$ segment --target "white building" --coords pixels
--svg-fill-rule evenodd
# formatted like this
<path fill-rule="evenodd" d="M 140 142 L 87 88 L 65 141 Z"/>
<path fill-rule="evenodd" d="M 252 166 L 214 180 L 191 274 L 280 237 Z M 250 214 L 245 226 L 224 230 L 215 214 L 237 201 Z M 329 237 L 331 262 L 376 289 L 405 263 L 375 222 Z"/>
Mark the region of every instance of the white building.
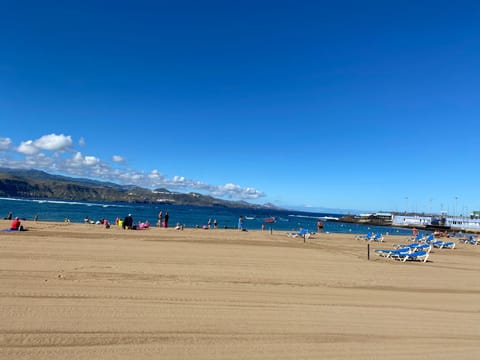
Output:
<path fill-rule="evenodd" d="M 430 216 L 408 215 L 394 215 L 392 221 L 392 226 L 413 227 L 418 227 L 443 226 L 452 230 L 459 230 L 480 232 L 480 219 L 472 219 L 468 217 L 454 216 Z"/>

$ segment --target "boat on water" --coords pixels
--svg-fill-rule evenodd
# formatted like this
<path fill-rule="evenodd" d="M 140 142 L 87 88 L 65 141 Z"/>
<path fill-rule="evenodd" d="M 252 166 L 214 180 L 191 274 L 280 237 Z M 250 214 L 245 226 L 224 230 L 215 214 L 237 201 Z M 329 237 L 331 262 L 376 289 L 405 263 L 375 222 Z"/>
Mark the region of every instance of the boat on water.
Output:
<path fill-rule="evenodd" d="M 338 221 L 341 219 L 337 217 L 325 216 L 324 216 L 319 218 L 324 221 Z"/>
<path fill-rule="evenodd" d="M 262 221 L 265 223 L 274 223 L 276 219 L 274 218 L 276 217 L 270 217 L 266 218 Z"/>
<path fill-rule="evenodd" d="M 245 216 L 245 219 L 248 220 L 254 220 L 255 218 L 255 216 Z"/>

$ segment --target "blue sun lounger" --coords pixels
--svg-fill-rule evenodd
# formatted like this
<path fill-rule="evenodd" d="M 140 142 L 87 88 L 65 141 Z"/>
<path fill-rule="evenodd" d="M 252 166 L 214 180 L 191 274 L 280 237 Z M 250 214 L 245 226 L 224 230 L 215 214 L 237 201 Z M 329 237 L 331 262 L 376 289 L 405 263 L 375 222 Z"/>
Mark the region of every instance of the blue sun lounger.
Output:
<path fill-rule="evenodd" d="M 404 248 L 394 249 L 379 249 L 375 250 L 375 253 L 380 256 L 383 256 L 388 258 L 392 258 L 398 256 L 400 256 L 402 254 L 406 254 L 412 251 L 412 249 L 408 247 L 402 247 Z"/>
<path fill-rule="evenodd" d="M 374 238 L 374 234 L 371 232 L 366 233 L 368 234 L 362 235 L 357 235 L 356 238 L 358 240 L 365 240 L 369 241 L 373 239 Z"/>
<path fill-rule="evenodd" d="M 429 252 L 427 251 L 417 251 L 409 253 L 401 254 L 398 257 L 398 259 L 404 262 L 408 260 L 415 260 L 420 261 L 427 262 L 429 256 Z"/>
<path fill-rule="evenodd" d="M 447 242 L 439 240 L 437 241 L 433 241 L 431 244 L 436 248 L 442 249 L 443 248 L 454 249 L 456 245 L 456 243 L 452 241 Z"/>

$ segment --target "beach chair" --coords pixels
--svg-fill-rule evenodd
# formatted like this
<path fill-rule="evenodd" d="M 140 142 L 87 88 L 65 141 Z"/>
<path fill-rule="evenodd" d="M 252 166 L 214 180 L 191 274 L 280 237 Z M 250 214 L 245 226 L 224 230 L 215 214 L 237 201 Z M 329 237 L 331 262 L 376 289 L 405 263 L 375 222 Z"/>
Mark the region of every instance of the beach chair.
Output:
<path fill-rule="evenodd" d="M 429 255 L 429 251 L 417 251 L 408 253 L 398 255 L 398 259 L 404 262 L 408 260 L 414 260 L 418 261 L 427 262 Z"/>
<path fill-rule="evenodd" d="M 372 232 L 368 232 L 367 234 L 363 235 L 357 235 L 356 238 L 358 240 L 366 240 L 368 241 L 373 239 L 374 235 Z"/>
<path fill-rule="evenodd" d="M 433 245 L 433 247 L 441 249 L 443 248 L 454 249 L 456 245 L 456 243 L 452 241 L 445 242 L 445 241 L 438 240 L 438 241 L 431 242 L 431 245 Z"/>
<path fill-rule="evenodd" d="M 409 248 L 413 250 L 413 251 L 418 250 L 424 250 L 431 249 L 431 245 L 427 243 L 413 243 L 411 244 L 394 244 L 393 247 L 398 249 L 399 248 Z"/>
<path fill-rule="evenodd" d="M 434 234 L 431 234 L 427 236 L 423 241 L 427 242 L 428 243 L 435 241 L 435 237 Z"/>
<path fill-rule="evenodd" d="M 388 258 L 393 258 L 400 255 L 408 253 L 412 251 L 412 249 L 408 247 L 402 247 L 404 248 L 394 249 L 379 249 L 375 250 L 375 253 L 380 256 L 381 256 Z"/>
<path fill-rule="evenodd" d="M 384 238 L 382 234 L 380 233 L 378 233 L 369 240 L 373 241 L 382 242 L 384 241 Z"/>
<path fill-rule="evenodd" d="M 413 243 L 415 244 L 410 244 L 409 246 L 412 250 L 417 251 L 431 251 L 432 247 L 432 245 L 428 243 Z"/>
<path fill-rule="evenodd" d="M 298 232 L 293 232 L 287 233 L 288 236 L 294 238 L 298 237 L 302 237 L 304 240 L 310 238 L 313 233 L 311 232 L 307 229 L 303 229 Z"/>
<path fill-rule="evenodd" d="M 408 241 L 415 242 L 419 242 L 423 240 L 424 239 L 424 235 L 423 235 L 419 233 L 420 234 L 418 234 L 414 237 L 410 237 L 406 240 Z"/>
<path fill-rule="evenodd" d="M 466 238 L 462 239 L 459 240 L 465 243 L 465 244 L 474 245 L 479 245 L 479 241 L 475 236 L 471 235 Z"/>

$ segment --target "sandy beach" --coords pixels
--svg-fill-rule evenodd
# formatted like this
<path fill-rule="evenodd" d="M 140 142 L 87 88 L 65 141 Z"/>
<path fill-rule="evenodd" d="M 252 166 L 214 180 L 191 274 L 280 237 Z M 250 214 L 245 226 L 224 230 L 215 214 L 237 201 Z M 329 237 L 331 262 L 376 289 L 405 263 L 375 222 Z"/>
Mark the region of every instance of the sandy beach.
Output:
<path fill-rule="evenodd" d="M 186 229 L 182 231 L 157 228 L 135 231 L 92 225 L 25 221 L 28 231 L 0 234 L 0 359 L 330 359 L 480 359 L 480 247 L 458 243 L 456 249 L 433 249 L 428 263 L 395 261 L 373 255 L 373 250 L 404 242 L 406 236 L 388 236 L 385 243 L 371 243 L 372 256 L 367 260 L 367 243 L 351 234 L 317 234 L 306 241 L 288 237 L 285 232 Z M 0 229 L 8 228 L 10 221 L 0 221 Z"/>

